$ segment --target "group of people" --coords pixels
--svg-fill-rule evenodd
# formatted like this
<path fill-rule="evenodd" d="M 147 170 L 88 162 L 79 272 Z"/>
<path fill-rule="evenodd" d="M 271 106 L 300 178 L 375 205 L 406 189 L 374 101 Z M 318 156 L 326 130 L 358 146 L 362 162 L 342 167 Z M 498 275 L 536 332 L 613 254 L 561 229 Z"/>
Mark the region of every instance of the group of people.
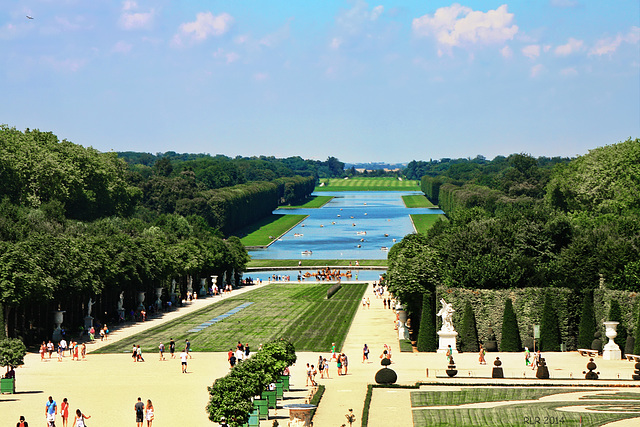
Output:
<path fill-rule="evenodd" d="M 72 358 L 72 360 L 77 360 L 77 361 L 86 359 L 86 343 L 81 344 L 75 341 L 70 341 L 67 345 L 67 342 L 63 337 L 58 344 L 57 351 L 57 360 L 62 361 L 66 351 L 69 350 L 69 354 Z M 39 351 L 41 357 L 41 361 L 45 361 L 47 354 L 49 359 L 51 359 L 55 347 L 50 339 L 48 343 L 43 342 L 40 346 Z"/>
<path fill-rule="evenodd" d="M 58 414 L 58 409 L 57 402 L 50 395 L 45 405 L 45 415 L 48 427 L 55 427 L 55 421 Z M 60 406 L 60 413 L 62 420 L 62 427 L 67 427 L 70 414 L 69 411 L 69 403 L 67 398 L 64 398 Z M 79 408 L 75 412 L 75 417 L 72 426 L 75 427 L 85 427 L 85 420 L 91 418 L 91 416 L 84 414 Z M 28 427 L 28 424 L 22 415 L 16 427 Z"/>
<path fill-rule="evenodd" d="M 228 355 L 228 361 L 230 365 L 230 369 L 234 367 L 238 363 L 246 359 L 250 356 L 250 348 L 249 343 L 242 344 L 239 340 L 234 351 L 233 348 L 229 350 Z"/>
<path fill-rule="evenodd" d="M 325 378 L 330 379 L 330 366 L 329 362 L 333 361 L 336 362 L 337 376 L 348 375 L 348 358 L 346 354 L 341 352 L 337 352 L 335 343 L 333 343 L 329 360 L 321 355 L 318 358 L 317 365 L 313 365 L 307 362 L 307 374 L 306 385 L 308 386 L 310 382 L 312 386 L 318 385 L 315 379 L 317 374 L 320 373 L 320 378 L 323 379 Z"/>

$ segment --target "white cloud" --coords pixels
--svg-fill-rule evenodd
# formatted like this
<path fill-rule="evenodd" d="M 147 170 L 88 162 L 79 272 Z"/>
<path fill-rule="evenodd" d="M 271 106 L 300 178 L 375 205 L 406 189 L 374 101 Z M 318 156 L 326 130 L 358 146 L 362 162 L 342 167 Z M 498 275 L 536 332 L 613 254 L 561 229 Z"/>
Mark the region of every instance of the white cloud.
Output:
<path fill-rule="evenodd" d="M 518 31 L 518 26 L 512 24 L 514 14 L 507 12 L 507 5 L 503 5 L 494 10 L 490 10 L 486 12 L 476 11 L 459 4 L 454 4 L 448 7 L 439 8 L 433 15 L 427 14 L 413 20 L 412 26 L 415 37 L 435 37 L 439 45 L 445 48 L 502 43 L 513 38 Z"/>
<path fill-rule="evenodd" d="M 511 58 L 513 55 L 512 49 L 508 46 L 504 46 L 500 51 L 503 57 L 507 58 Z"/>
<path fill-rule="evenodd" d="M 593 48 L 589 52 L 589 56 L 595 55 L 600 56 L 610 54 L 616 51 L 620 45 L 624 42 L 631 44 L 637 44 L 640 39 L 640 27 L 635 27 L 634 25 L 626 35 L 619 34 L 614 38 L 606 38 L 598 40 Z"/>
<path fill-rule="evenodd" d="M 154 9 L 152 9 L 148 12 L 135 12 L 138 8 L 136 1 L 124 1 L 122 4 L 122 13 L 119 20 L 119 24 L 124 30 L 147 29 L 153 24 L 153 20 L 155 13 Z"/>
<path fill-rule="evenodd" d="M 331 41 L 330 46 L 332 49 L 337 49 L 341 46 L 342 42 L 342 39 L 338 37 L 334 37 Z"/>
<path fill-rule="evenodd" d="M 273 47 L 279 44 L 290 37 L 290 21 L 283 26 L 274 32 L 267 35 L 261 38 L 259 42 L 260 45 L 268 47 Z"/>
<path fill-rule="evenodd" d="M 229 64 L 237 61 L 240 57 L 240 55 L 234 52 L 230 52 L 225 55 L 226 61 Z"/>
<path fill-rule="evenodd" d="M 172 44 L 177 45 L 182 45 L 182 36 L 188 37 L 196 41 L 202 41 L 211 36 L 220 36 L 228 32 L 233 22 L 233 17 L 227 13 L 222 13 L 219 15 L 215 15 L 210 12 L 201 12 L 196 15 L 196 21 L 181 24 L 179 28 L 179 33 L 174 36 Z"/>
<path fill-rule="evenodd" d="M 384 9 L 385 8 L 381 5 L 377 5 L 379 6 L 374 7 L 370 14 L 370 20 L 374 21 L 383 13 Z"/>
<path fill-rule="evenodd" d="M 522 48 L 522 51 L 523 55 L 531 59 L 535 59 L 540 56 L 540 46 L 538 45 L 529 45 Z"/>
<path fill-rule="evenodd" d="M 530 75 L 533 79 L 534 78 L 541 74 L 544 70 L 544 66 L 540 64 L 537 64 L 532 67 L 530 71 Z"/>
<path fill-rule="evenodd" d="M 555 54 L 559 56 L 566 56 L 579 51 L 583 50 L 583 41 L 572 38 L 569 38 L 568 42 L 563 45 L 557 46 L 555 50 Z"/>
<path fill-rule="evenodd" d="M 123 41 L 119 41 L 112 47 L 112 52 L 117 53 L 126 53 L 130 52 L 133 46 L 133 45 L 130 44 Z"/>
<path fill-rule="evenodd" d="M 263 81 L 267 79 L 268 79 L 269 75 L 266 73 L 259 73 L 261 72 L 253 74 L 253 77 L 255 81 Z"/>
<path fill-rule="evenodd" d="M 578 74 L 578 71 L 573 67 L 567 67 L 569 68 L 565 68 L 560 71 L 560 74 L 564 76 L 574 76 Z"/>

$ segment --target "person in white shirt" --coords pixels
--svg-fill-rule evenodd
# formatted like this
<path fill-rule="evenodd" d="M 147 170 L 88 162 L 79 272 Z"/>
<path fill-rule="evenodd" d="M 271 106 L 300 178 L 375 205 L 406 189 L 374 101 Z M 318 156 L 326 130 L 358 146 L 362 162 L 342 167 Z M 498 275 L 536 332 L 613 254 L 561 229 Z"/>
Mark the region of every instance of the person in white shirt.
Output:
<path fill-rule="evenodd" d="M 181 363 L 182 367 L 182 373 L 187 373 L 187 359 L 188 355 L 185 349 L 180 354 Z"/>

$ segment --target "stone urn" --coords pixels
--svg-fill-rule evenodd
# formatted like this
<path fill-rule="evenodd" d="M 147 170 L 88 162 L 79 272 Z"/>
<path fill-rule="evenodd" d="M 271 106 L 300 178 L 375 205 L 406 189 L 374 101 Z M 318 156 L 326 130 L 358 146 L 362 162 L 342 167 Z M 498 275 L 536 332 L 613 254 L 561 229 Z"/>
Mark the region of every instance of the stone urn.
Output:
<path fill-rule="evenodd" d="M 53 319 L 55 327 L 53 333 L 52 337 L 52 341 L 58 343 L 62 338 L 62 332 L 61 325 L 62 325 L 65 311 L 59 310 L 53 311 Z"/>
<path fill-rule="evenodd" d="M 163 292 L 163 288 L 161 287 L 157 287 L 156 289 L 155 287 L 156 299 L 155 304 L 158 311 L 159 309 L 159 312 L 162 308 L 162 302 L 161 297 Z"/>
<path fill-rule="evenodd" d="M 501 367 L 502 363 L 498 356 L 495 360 L 494 362 L 494 366 L 492 372 L 492 378 L 504 378 L 503 368 Z"/>
<path fill-rule="evenodd" d="M 636 362 L 635 365 L 635 370 L 633 376 L 632 374 L 632 379 L 635 380 L 640 380 L 640 362 Z"/>
<path fill-rule="evenodd" d="M 200 284 L 201 286 L 199 291 L 199 295 L 200 297 L 204 297 L 207 295 L 206 282 L 206 278 L 201 278 L 201 282 Z"/>
<path fill-rule="evenodd" d="M 603 360 L 620 360 L 622 356 L 621 355 L 621 351 L 618 345 L 614 342 L 614 338 L 618 335 L 616 329 L 619 322 L 611 321 L 603 322 L 606 329 L 605 332 L 606 337 L 609 338 L 609 342 L 604 346 L 603 353 Z"/>
<path fill-rule="evenodd" d="M 448 367 L 446 371 L 446 372 L 449 377 L 453 377 L 457 375 L 458 371 L 457 372 L 456 366 L 452 355 L 451 357 L 450 355 L 449 360 Z"/>
<path fill-rule="evenodd" d="M 144 310 L 145 306 L 144 307 L 145 296 L 146 292 L 142 291 L 139 291 L 137 295 L 138 303 L 137 309 L 140 310 Z"/>
<path fill-rule="evenodd" d="M 536 373 L 536 377 L 539 379 L 549 379 L 550 377 L 548 368 L 546 364 L 545 358 L 541 358 Z"/>

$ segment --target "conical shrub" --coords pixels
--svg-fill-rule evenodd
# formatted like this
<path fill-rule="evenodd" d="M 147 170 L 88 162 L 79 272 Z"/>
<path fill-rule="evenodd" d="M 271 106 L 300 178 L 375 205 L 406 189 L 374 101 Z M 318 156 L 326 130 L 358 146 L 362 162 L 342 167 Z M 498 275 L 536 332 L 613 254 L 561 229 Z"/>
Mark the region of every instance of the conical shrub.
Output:
<path fill-rule="evenodd" d="M 461 326 L 459 338 L 460 338 L 460 350 L 464 352 L 479 352 L 477 326 L 473 307 L 468 300 L 465 305 Z"/>
<path fill-rule="evenodd" d="M 586 291 L 583 298 L 579 327 L 577 347 L 583 349 L 589 349 L 593 340 L 596 326 L 593 303 L 593 291 Z"/>
<path fill-rule="evenodd" d="M 500 345 L 500 350 L 504 352 L 518 352 L 522 349 L 520 336 L 516 316 L 514 311 L 511 299 L 507 298 L 505 302 L 505 306 L 503 314 L 502 335 Z"/>
<path fill-rule="evenodd" d="M 430 291 L 423 294 L 423 300 L 419 332 L 417 342 L 417 350 L 423 352 L 431 352 L 437 350 L 436 330 L 435 293 Z"/>
<path fill-rule="evenodd" d="M 541 324 L 540 347 L 541 351 L 560 351 L 560 334 L 559 330 L 558 319 L 552 304 L 552 298 L 549 291 L 545 295 L 543 312 Z"/>

